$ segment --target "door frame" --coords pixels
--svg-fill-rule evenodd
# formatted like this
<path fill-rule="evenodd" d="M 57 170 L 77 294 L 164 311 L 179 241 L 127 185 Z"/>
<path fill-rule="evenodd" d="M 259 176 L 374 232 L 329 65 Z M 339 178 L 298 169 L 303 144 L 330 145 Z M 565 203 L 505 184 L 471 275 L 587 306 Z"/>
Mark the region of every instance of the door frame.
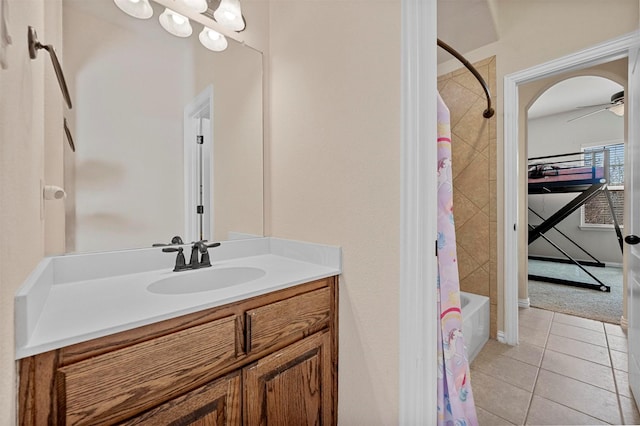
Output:
<path fill-rule="evenodd" d="M 504 76 L 504 132 L 503 136 L 504 156 L 504 213 L 503 232 L 504 236 L 503 247 L 504 252 L 502 270 L 504 278 L 504 322 L 504 330 L 499 333 L 499 340 L 511 345 L 518 344 L 518 260 L 519 242 L 526 241 L 524 230 L 519 225 L 526 227 L 526 224 L 520 224 L 518 219 L 521 197 L 518 193 L 518 184 L 521 178 L 519 167 L 519 108 L 518 87 L 523 84 L 559 74 L 578 70 L 609 62 L 629 56 L 629 50 L 640 42 L 640 34 L 635 31 L 563 57 Z"/>
<path fill-rule="evenodd" d="M 398 424 L 405 425 L 435 424 L 437 417 L 437 304 L 435 242 L 437 238 L 437 204 L 432 201 L 437 198 L 437 25 L 436 0 L 401 0 L 401 144 L 400 257 L 399 308 L 399 341 Z"/>
<path fill-rule="evenodd" d="M 638 286 L 638 257 L 640 257 L 637 246 L 628 245 L 626 250 L 625 267 L 625 276 L 627 280 L 627 293 L 628 303 L 627 308 L 628 328 L 627 332 L 628 338 L 628 381 L 630 385 L 631 395 L 637 406 L 640 401 L 640 370 L 637 353 L 640 348 L 638 324 L 638 317 L 640 309 L 640 303 L 637 296 Z M 636 68 L 640 63 L 640 31 L 635 49 L 630 49 L 628 73 L 630 78 L 628 82 L 629 92 L 628 96 L 625 100 L 625 107 L 637 113 L 637 109 L 640 105 L 640 70 Z M 628 188 L 626 193 L 632 196 L 627 197 L 626 212 L 630 218 L 629 225 L 626 230 L 627 235 L 637 235 L 640 231 L 637 227 L 638 208 L 640 200 L 633 197 L 633 191 L 637 193 L 640 189 L 636 186 L 638 181 L 637 171 L 632 166 L 628 174 L 625 164 L 625 184 Z M 628 127 L 629 140 L 636 142 L 627 151 L 627 157 L 632 165 L 638 166 L 637 162 L 640 158 L 639 146 L 640 140 L 640 123 L 636 120 L 629 120 Z"/>
<path fill-rule="evenodd" d="M 203 177 L 208 183 L 210 189 L 204 194 L 203 201 L 205 208 L 204 220 L 205 224 L 204 228 L 209 230 L 207 239 L 212 239 L 214 234 L 213 187 L 213 148 L 214 144 L 213 135 L 213 86 L 209 85 L 184 107 L 183 131 L 184 159 L 184 218 L 185 230 L 184 235 L 185 241 L 198 241 L 198 223 L 195 217 L 193 209 L 198 199 L 198 182 L 197 171 L 199 167 L 197 155 L 198 151 L 195 142 L 196 133 L 193 124 L 196 120 L 209 119 L 208 125 L 201 125 L 201 130 L 204 141 L 202 148 L 203 159 L 202 163 Z"/>

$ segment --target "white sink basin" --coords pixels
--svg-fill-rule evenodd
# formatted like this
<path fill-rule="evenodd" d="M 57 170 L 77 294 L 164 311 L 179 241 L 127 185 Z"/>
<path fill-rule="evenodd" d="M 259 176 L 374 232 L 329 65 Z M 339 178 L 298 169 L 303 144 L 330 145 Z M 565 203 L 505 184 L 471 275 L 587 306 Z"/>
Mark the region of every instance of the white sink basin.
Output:
<path fill-rule="evenodd" d="M 255 280 L 264 276 L 267 273 L 262 269 L 250 267 L 235 267 L 219 268 L 212 267 L 195 271 L 177 272 L 172 276 L 155 282 L 146 287 L 148 291 L 158 294 L 185 294 L 209 291 L 228 287 L 244 283 Z"/>

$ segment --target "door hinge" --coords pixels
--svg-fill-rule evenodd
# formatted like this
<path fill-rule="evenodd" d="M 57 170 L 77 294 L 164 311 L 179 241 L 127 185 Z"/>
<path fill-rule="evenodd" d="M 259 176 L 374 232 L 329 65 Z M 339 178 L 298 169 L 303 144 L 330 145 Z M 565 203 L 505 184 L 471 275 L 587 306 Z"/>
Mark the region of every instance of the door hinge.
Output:
<path fill-rule="evenodd" d="M 197 135 L 196 140 L 197 138 L 197 144 L 202 145 L 204 143 L 204 139 L 203 135 Z"/>
<path fill-rule="evenodd" d="M 204 214 L 204 206 L 202 205 L 198 205 L 197 208 L 197 214 Z"/>
<path fill-rule="evenodd" d="M 438 254 L 438 240 L 435 240 L 435 255 L 437 258 Z"/>

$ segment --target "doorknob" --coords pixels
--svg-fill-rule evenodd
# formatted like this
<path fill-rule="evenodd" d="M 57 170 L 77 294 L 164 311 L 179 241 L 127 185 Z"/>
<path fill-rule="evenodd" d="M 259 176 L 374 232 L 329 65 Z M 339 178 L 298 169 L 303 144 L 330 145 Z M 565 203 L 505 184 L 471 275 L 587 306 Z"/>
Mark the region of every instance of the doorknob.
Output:
<path fill-rule="evenodd" d="M 640 243 L 640 237 L 639 237 L 636 235 L 629 235 L 625 237 L 624 240 L 627 244 L 634 245 Z"/>

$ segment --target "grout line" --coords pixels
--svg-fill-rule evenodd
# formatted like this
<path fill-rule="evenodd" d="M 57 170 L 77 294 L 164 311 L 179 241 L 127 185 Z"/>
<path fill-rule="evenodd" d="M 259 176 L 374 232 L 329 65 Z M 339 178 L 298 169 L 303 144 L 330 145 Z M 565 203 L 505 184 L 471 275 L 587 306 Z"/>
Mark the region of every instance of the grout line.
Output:
<path fill-rule="evenodd" d="M 624 417 L 620 398 L 620 394 L 616 376 L 615 371 L 613 360 L 611 354 L 611 349 L 609 346 L 609 337 L 605 327 L 605 337 L 607 344 L 607 351 L 611 364 L 611 373 L 613 377 L 616 396 L 616 401 L 617 399 L 621 424 L 626 424 Z M 604 323 L 603 326 L 604 328 Z"/>
<path fill-rule="evenodd" d="M 527 422 L 530 412 L 533 399 L 535 392 L 537 386 L 538 380 L 544 359 L 547 348 L 548 339 L 550 334 L 551 327 L 555 313 L 554 311 L 551 316 L 551 320 L 548 326 L 544 344 L 542 356 L 539 366 L 537 366 L 536 376 L 534 382 L 526 412 L 523 424 L 527 424 Z"/>

